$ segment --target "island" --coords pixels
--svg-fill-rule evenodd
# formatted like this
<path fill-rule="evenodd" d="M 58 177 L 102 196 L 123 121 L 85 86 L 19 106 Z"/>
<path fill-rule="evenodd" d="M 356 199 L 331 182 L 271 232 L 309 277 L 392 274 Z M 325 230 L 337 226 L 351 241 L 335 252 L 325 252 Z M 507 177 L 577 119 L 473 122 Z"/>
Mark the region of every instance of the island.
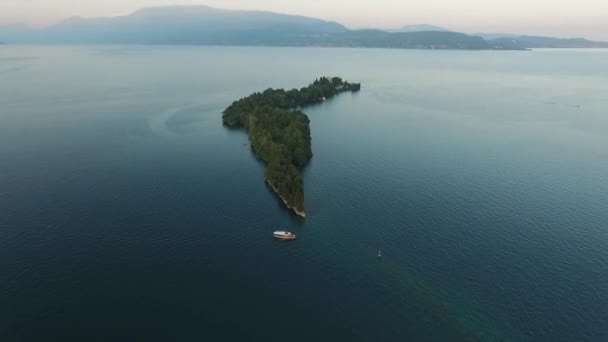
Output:
<path fill-rule="evenodd" d="M 345 92 L 358 92 L 361 87 L 360 83 L 350 83 L 338 77 L 321 77 L 308 86 L 300 89 L 285 90 L 281 89 L 268 89 L 262 92 L 258 92 L 234 102 L 223 112 L 223 124 L 228 127 L 240 127 L 246 129 L 255 156 L 266 164 L 265 179 L 272 190 L 282 199 L 286 206 L 300 216 L 305 218 L 303 181 L 299 171 L 312 157 L 310 129 L 309 125 L 310 121 L 308 117 L 301 109 L 306 106 L 322 102 L 338 94 Z"/>

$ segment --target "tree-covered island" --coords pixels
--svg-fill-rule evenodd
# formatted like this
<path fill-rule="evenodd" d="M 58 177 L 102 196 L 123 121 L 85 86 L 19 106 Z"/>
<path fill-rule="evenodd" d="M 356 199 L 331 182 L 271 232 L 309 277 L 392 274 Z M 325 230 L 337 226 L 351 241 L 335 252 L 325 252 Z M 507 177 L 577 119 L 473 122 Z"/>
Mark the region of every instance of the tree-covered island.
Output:
<path fill-rule="evenodd" d="M 303 182 L 299 170 L 312 157 L 309 119 L 306 114 L 299 109 L 305 106 L 321 102 L 343 92 L 356 92 L 360 90 L 360 84 L 347 82 L 338 77 L 329 78 L 321 77 L 308 86 L 300 89 L 285 90 L 281 89 L 268 89 L 262 92 L 257 92 L 249 96 L 236 101 L 223 112 L 223 124 L 230 127 L 243 127 L 247 130 L 251 144 L 257 158 L 265 162 L 267 166 L 265 177 L 267 182 L 289 208 L 293 209 L 296 214 L 305 217 Z"/>

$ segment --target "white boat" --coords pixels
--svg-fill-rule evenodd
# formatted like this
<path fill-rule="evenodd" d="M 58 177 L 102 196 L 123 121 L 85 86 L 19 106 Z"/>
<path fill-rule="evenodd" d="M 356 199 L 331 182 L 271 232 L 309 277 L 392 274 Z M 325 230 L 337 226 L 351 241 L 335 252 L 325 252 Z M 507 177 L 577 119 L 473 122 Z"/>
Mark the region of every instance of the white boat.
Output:
<path fill-rule="evenodd" d="M 296 239 L 296 235 L 290 232 L 286 231 L 275 231 L 273 234 L 273 235 L 276 239 L 285 240 L 294 240 Z"/>

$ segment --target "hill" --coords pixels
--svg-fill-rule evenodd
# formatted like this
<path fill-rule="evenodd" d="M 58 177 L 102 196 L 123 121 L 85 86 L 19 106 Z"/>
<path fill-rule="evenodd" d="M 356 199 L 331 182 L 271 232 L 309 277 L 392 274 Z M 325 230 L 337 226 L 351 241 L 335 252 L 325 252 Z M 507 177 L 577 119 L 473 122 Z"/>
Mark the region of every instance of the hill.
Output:
<path fill-rule="evenodd" d="M 249 45 L 278 44 L 297 37 L 325 33 L 345 32 L 349 30 L 337 23 L 306 17 L 259 11 L 242 11 L 218 9 L 205 6 L 168 6 L 143 9 L 127 16 L 108 18 L 71 18 L 41 30 L 0 30 L 0 35 L 9 42 L 55 44 L 111 44 L 115 43 L 128 44 L 183 44 L 224 45 Z"/>
<path fill-rule="evenodd" d="M 327 46 L 360 47 L 385 48 L 422 49 L 474 49 L 478 50 L 491 49 L 491 45 L 480 37 L 472 36 L 462 33 L 433 31 L 390 33 L 378 30 L 356 30 L 320 37 L 316 40 L 322 45 Z"/>
<path fill-rule="evenodd" d="M 516 34 L 502 33 L 489 33 L 477 32 L 475 33 L 471 33 L 471 35 L 479 36 L 488 41 L 497 39 L 502 38 L 515 38 L 521 36 Z"/>
<path fill-rule="evenodd" d="M 520 49 L 553 47 L 560 48 L 585 48 L 608 47 L 608 43 L 595 42 L 580 38 L 570 39 L 491 33 L 467 34 L 454 32 L 442 27 L 424 24 L 404 26 L 398 29 L 388 30 L 367 29 L 351 30 L 338 23 L 314 18 L 263 11 L 228 10 L 202 6 L 166 6 L 141 9 L 127 16 L 104 18 L 87 18 L 73 17 L 44 29 L 33 29 L 23 25 L 0 26 L 0 39 L 7 44 L 151 44 L 174 45 L 230 45 L 253 46 L 307 46 L 438 49 Z"/>
<path fill-rule="evenodd" d="M 601 43 L 578 38 L 570 39 L 502 34 L 467 34 L 450 31 L 443 27 L 423 24 L 406 26 L 393 30 L 382 30 L 372 29 L 352 30 L 338 23 L 314 18 L 263 11 L 227 10 L 204 6 L 167 6 L 141 9 L 127 16 L 104 18 L 87 18 L 73 17 L 44 29 L 33 29 L 22 25 L 0 26 L 0 39 L 7 44 L 133 44 L 275 46 L 304 46 L 437 49 L 520 49 L 553 47 L 560 48 L 585 48 L 608 47 L 608 43 Z"/>
<path fill-rule="evenodd" d="M 8 43 L 45 44 L 171 44 L 267 46 L 317 46 L 450 49 L 488 49 L 492 46 L 481 38 L 460 33 L 436 31 L 410 32 L 387 32 L 379 30 L 351 30 L 335 22 L 307 17 L 260 11 L 225 10 L 204 6 L 170 6 L 141 9 L 128 16 L 108 18 L 71 18 L 44 29 L 33 29 L 15 26 L 0 28 L 0 37 Z"/>
<path fill-rule="evenodd" d="M 425 24 L 420 24 L 416 25 L 407 25 L 397 29 L 391 29 L 385 30 L 383 31 L 392 32 L 412 32 L 433 31 L 447 32 L 452 30 L 450 30 L 446 28 L 438 26 Z"/>
<path fill-rule="evenodd" d="M 546 48 L 608 48 L 608 43 L 600 42 L 596 42 L 580 38 L 559 38 L 536 36 L 519 36 L 517 37 L 505 37 L 489 40 L 487 41 L 494 46 L 501 46 L 508 49 Z"/>

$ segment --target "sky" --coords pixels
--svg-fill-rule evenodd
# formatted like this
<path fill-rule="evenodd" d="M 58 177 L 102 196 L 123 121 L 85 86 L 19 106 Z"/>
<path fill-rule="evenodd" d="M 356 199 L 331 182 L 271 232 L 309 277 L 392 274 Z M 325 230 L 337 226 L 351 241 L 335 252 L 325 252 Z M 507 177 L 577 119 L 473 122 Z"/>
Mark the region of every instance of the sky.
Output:
<path fill-rule="evenodd" d="M 432 24 L 463 32 L 490 32 L 543 35 L 566 37 L 583 37 L 591 39 L 608 41 L 608 0 L 392 0 L 180 0 L 176 1 L 168 0 L 0 0 L 0 24 L 24 23 L 36 27 L 42 27 L 72 16 L 99 17 L 125 15 L 144 7 L 168 5 L 206 5 L 221 8 L 266 10 L 291 14 L 305 15 L 338 22 L 352 28 L 393 28 L 415 24 Z"/>

